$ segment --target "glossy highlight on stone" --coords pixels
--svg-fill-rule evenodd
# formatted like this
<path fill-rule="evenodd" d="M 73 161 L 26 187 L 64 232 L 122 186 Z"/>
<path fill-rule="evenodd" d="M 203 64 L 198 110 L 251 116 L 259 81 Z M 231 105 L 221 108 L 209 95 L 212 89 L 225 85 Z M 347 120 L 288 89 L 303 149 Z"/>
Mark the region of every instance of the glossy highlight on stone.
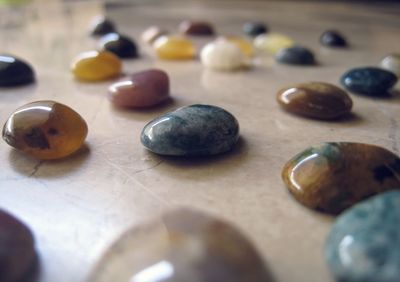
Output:
<path fill-rule="evenodd" d="M 352 282 L 398 282 L 400 277 L 400 191 L 390 191 L 382 194 L 362 202 L 340 215 L 334 224 L 325 245 L 325 257 L 330 268 L 331 272 L 337 281 Z"/>
<path fill-rule="evenodd" d="M 389 71 L 382 69 L 374 67 L 363 67 L 361 68 L 355 68 L 348 71 L 341 77 L 341 83 L 350 91 L 360 94 L 368 96 L 387 96 L 389 89 L 393 87 L 396 83 L 397 79 L 396 75 Z"/>
<path fill-rule="evenodd" d="M 264 23 L 258 22 L 248 22 L 243 25 L 243 30 L 245 33 L 246 34 L 251 37 L 255 37 L 261 34 L 264 34 L 268 32 L 268 28 L 267 27 Z"/>
<path fill-rule="evenodd" d="M 5 87 L 20 86 L 28 84 L 33 83 L 35 79 L 35 75 L 32 67 L 25 61 L 14 56 L 8 55 L 2 54 L 4 55 L 0 55 L 0 87 Z"/>
<path fill-rule="evenodd" d="M 162 36 L 154 42 L 153 46 L 157 55 L 160 59 L 171 60 L 189 60 L 194 58 L 196 52 L 195 47 L 191 41 L 182 37 L 174 36 Z"/>
<path fill-rule="evenodd" d="M 102 36 L 107 34 L 110 33 L 116 32 L 116 29 L 114 24 L 111 20 L 106 18 L 103 16 L 98 16 L 92 21 L 91 26 L 91 30 L 90 32 L 92 36 Z"/>
<path fill-rule="evenodd" d="M 400 53 L 393 53 L 395 54 L 390 54 L 384 57 L 380 63 L 380 65 L 382 68 L 392 72 L 398 77 L 400 76 Z"/>
<path fill-rule="evenodd" d="M 101 38 L 100 43 L 101 50 L 102 49 L 111 52 L 118 56 L 120 58 L 134 58 L 138 57 L 138 52 L 136 44 L 134 41 L 126 36 L 115 33 L 109 33 Z"/>
<path fill-rule="evenodd" d="M 163 155 L 180 156 L 202 156 L 220 154 L 231 150 L 236 143 L 239 137 L 239 125 L 235 117 L 224 109 L 215 106 L 197 104 L 189 106 L 183 107 L 163 115 L 148 123 L 144 128 L 141 135 L 141 142 L 146 148 L 155 153 Z"/>
<path fill-rule="evenodd" d="M 317 62 L 315 62 L 314 54 L 309 49 L 299 46 L 295 46 L 293 47 L 285 48 L 280 50 L 276 55 L 276 61 L 280 63 L 292 65 L 313 65 Z"/>
<path fill-rule="evenodd" d="M 320 38 L 320 43 L 325 46 L 332 47 L 345 47 L 347 46 L 347 42 L 343 35 L 341 34 L 337 31 L 332 30 L 328 30 L 323 33 Z"/>
<path fill-rule="evenodd" d="M 82 146 L 87 135 L 88 129 L 87 124 L 79 114 L 67 106 L 53 101 L 37 101 L 25 105 L 17 109 L 8 119 L 4 126 L 2 135 L 4 140 L 11 146 L 21 151 L 38 159 L 46 160 L 59 159 L 70 155 L 76 151 Z"/>
<path fill-rule="evenodd" d="M 254 39 L 254 45 L 258 50 L 274 55 L 279 51 L 284 48 L 286 48 L 293 47 L 295 43 L 294 40 L 287 36 L 283 34 L 275 33 L 271 33 L 267 34 L 262 34 L 258 36 Z"/>
<path fill-rule="evenodd" d="M 186 20 L 188 21 L 184 21 L 179 25 L 179 29 L 180 33 L 187 35 L 196 36 L 210 36 L 214 35 L 214 30 L 213 26 L 209 23 L 204 21 L 190 21 Z"/>
<path fill-rule="evenodd" d="M 242 54 L 246 56 L 247 57 L 252 57 L 254 54 L 254 49 L 252 43 L 247 40 L 244 38 L 236 36 L 227 36 L 223 38 L 236 45 L 241 50 Z"/>
<path fill-rule="evenodd" d="M 224 71 L 236 70 L 244 66 L 245 58 L 240 48 L 235 44 L 225 39 L 221 38 L 217 40 L 212 42 L 211 42 L 204 46 L 200 54 L 201 61 L 204 66 L 211 69 L 218 70 L 226 70 Z"/>
<path fill-rule="evenodd" d="M 249 240 L 237 229 L 229 223 L 202 212 L 187 208 L 179 208 L 165 213 L 153 220 L 133 228 L 124 233 L 103 256 L 91 274 L 89 281 L 94 282 L 126 281 L 135 282 L 220 282 L 224 281 L 235 282 L 272 282 L 263 260 Z"/>
<path fill-rule="evenodd" d="M 298 115 L 318 119 L 336 119 L 348 114 L 351 110 L 353 104 L 351 99 L 347 93 L 341 89 L 331 84 L 320 82 L 309 82 L 286 87 L 277 92 L 277 100 L 281 107 L 287 111 Z"/>
<path fill-rule="evenodd" d="M 90 52 L 85 52 L 76 57 L 72 64 L 72 71 L 75 77 L 79 80 L 91 82 L 101 81 L 111 79 L 116 77 L 120 75 L 122 71 L 122 62 L 117 56 L 110 52 L 106 51 L 88 51 Z"/>
<path fill-rule="evenodd" d="M 169 98 L 169 79 L 167 74 L 161 70 L 153 69 L 136 73 L 115 83 L 109 87 L 109 99 L 116 105 L 122 107 L 140 108 L 145 107 L 150 107 L 161 103 Z"/>
<path fill-rule="evenodd" d="M 150 44 L 150 45 L 154 43 L 156 39 L 164 35 L 167 35 L 168 33 L 167 31 L 157 26 L 150 26 L 144 31 L 143 32 L 141 36 L 142 41 L 143 41 L 148 44 Z"/>
<path fill-rule="evenodd" d="M 360 143 L 340 142 L 338 143 L 323 143 L 319 145 L 311 147 L 302 152 L 287 162 L 282 171 L 282 177 L 284 182 L 291 193 L 299 202 L 310 208 L 318 210 L 327 213 L 336 214 L 369 197 L 390 190 L 400 188 L 400 161 L 399 157 L 384 148 L 373 145 Z"/>
<path fill-rule="evenodd" d="M 34 246 L 34 239 L 32 233 L 26 225 L 10 214 L 0 209 L 0 281 L 5 282 L 13 282 L 20 281 L 27 276 L 34 266 L 36 261 L 36 254 Z"/>

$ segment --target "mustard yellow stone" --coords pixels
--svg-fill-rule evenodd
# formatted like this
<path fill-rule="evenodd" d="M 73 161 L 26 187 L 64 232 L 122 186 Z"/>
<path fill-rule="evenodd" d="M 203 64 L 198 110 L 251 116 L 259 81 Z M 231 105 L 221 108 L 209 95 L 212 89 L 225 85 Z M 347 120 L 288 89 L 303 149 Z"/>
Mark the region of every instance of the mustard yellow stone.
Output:
<path fill-rule="evenodd" d="M 107 80 L 116 77 L 120 75 L 122 70 L 122 63 L 120 59 L 112 53 L 107 51 L 88 51 L 90 52 L 85 52 L 79 55 L 75 59 L 72 64 L 72 71 L 75 77 L 79 80 L 92 82 L 99 81 Z"/>
<path fill-rule="evenodd" d="M 243 54 L 244 55 L 248 57 L 252 57 L 254 53 L 254 49 L 252 43 L 245 39 L 245 38 L 234 36 L 227 36 L 226 39 L 230 42 L 236 45 L 240 49 Z"/>
<path fill-rule="evenodd" d="M 157 55 L 160 59 L 171 60 L 185 60 L 192 59 L 196 53 L 196 49 L 191 41 L 182 37 L 174 36 L 162 36 L 155 41 L 153 46 L 155 50 Z"/>
<path fill-rule="evenodd" d="M 295 42 L 289 37 L 285 35 L 277 33 L 272 33 L 270 34 L 262 34 L 258 36 L 254 39 L 254 45 L 258 50 L 266 52 L 275 55 L 280 49 L 284 48 L 288 48 L 294 46 Z"/>

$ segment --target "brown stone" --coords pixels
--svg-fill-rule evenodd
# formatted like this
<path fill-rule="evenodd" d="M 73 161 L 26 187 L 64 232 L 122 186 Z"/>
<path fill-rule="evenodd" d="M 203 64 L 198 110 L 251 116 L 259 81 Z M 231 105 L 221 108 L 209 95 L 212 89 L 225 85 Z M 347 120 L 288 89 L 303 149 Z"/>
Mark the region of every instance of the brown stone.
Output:
<path fill-rule="evenodd" d="M 197 36 L 209 36 L 214 35 L 214 30 L 211 24 L 208 23 L 203 21 L 184 21 L 180 24 L 179 29 L 182 34 Z"/>

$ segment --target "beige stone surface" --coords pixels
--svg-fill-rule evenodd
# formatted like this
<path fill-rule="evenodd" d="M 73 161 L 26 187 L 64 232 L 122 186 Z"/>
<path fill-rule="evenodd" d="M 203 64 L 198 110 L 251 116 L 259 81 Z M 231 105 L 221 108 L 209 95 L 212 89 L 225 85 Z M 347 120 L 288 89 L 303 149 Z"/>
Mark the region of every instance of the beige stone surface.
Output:
<path fill-rule="evenodd" d="M 0 89 L 0 121 L 4 122 L 15 109 L 22 105 L 35 100 L 52 99 L 70 106 L 82 115 L 88 123 L 89 133 L 85 148 L 79 153 L 65 160 L 40 162 L 27 157 L 9 147 L 5 142 L 0 142 L 0 207 L 11 212 L 27 223 L 34 232 L 41 261 L 40 282 L 83 282 L 100 255 L 122 232 L 171 207 L 184 206 L 198 208 L 227 220 L 242 230 L 258 247 L 277 282 L 332 282 L 322 255 L 324 241 L 331 225 L 332 218 L 314 212 L 298 204 L 289 194 L 283 184 L 280 175 L 284 163 L 294 155 L 313 144 L 326 141 L 350 141 L 371 143 L 399 153 L 400 139 L 400 97 L 378 100 L 352 95 L 354 103 L 354 118 L 339 122 L 327 122 L 304 119 L 282 111 L 275 100 L 276 91 L 289 84 L 311 81 L 324 81 L 338 85 L 339 78 L 348 68 L 366 65 L 377 65 L 386 54 L 399 51 L 400 7 L 393 4 L 370 5 L 314 2 L 210 1 L 203 2 L 164 1 L 109 7 L 106 12 L 117 24 L 121 32 L 139 39 L 142 31 L 149 26 L 158 25 L 175 32 L 180 21 L 187 18 L 206 20 L 213 23 L 220 34 L 240 35 L 243 22 L 250 20 L 265 20 L 273 31 L 286 34 L 314 51 L 320 65 L 315 67 L 296 67 L 277 65 L 269 56 L 257 56 L 252 70 L 230 73 L 205 70 L 197 60 L 178 62 L 156 60 L 149 48 L 140 42 L 141 59 L 124 61 L 124 72 L 130 73 L 157 66 L 170 74 L 173 102 L 151 110 L 125 111 L 115 109 L 106 98 L 107 87 L 113 82 L 83 83 L 74 80 L 68 67 L 75 54 L 96 48 L 97 42 L 87 35 L 87 27 L 92 17 L 106 10 L 100 3 L 78 2 L 68 5 L 57 2 L 5 10 L 0 6 L 0 51 L 17 55 L 32 63 L 37 73 L 37 83 L 29 87 Z M 234 151 L 226 155 L 201 159 L 179 159 L 159 157 L 146 151 L 139 141 L 140 131 L 148 121 L 168 110 L 194 103 L 204 103 L 223 107 L 238 118 L 241 128 L 241 142 Z M 347 50 L 335 50 L 319 47 L 318 36 L 327 28 L 339 29 L 348 39 L 352 47 Z M 198 46 L 207 42 L 202 39 L 195 42 Z"/>

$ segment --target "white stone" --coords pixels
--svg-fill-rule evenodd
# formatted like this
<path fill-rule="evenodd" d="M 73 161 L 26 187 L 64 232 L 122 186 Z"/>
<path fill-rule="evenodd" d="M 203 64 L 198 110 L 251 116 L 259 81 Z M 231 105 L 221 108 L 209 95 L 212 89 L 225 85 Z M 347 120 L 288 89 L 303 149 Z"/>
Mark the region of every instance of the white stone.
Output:
<path fill-rule="evenodd" d="M 229 71 L 238 69 L 244 66 L 245 62 L 245 58 L 239 47 L 225 39 L 221 38 L 215 41 L 208 43 L 202 50 L 200 55 L 203 65 L 211 69 L 218 70 L 222 70 Z"/>
<path fill-rule="evenodd" d="M 399 78 L 400 74 L 400 54 L 390 54 L 388 55 L 382 59 L 381 64 L 380 62 L 381 67 L 392 72 L 398 76 Z"/>

